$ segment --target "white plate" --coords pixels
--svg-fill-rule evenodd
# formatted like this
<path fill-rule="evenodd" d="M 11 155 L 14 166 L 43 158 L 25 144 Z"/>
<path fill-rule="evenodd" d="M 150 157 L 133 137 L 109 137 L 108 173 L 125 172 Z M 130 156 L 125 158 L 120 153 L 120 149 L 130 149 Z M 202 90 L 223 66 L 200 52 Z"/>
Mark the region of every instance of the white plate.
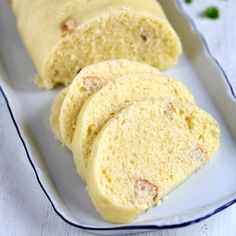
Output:
<path fill-rule="evenodd" d="M 40 185 L 56 212 L 63 220 L 76 227 L 100 233 L 113 231 L 117 233 L 135 230 L 147 230 L 179 227 L 198 222 L 220 211 L 236 202 L 236 97 L 228 79 L 218 63 L 211 55 L 203 38 L 196 29 L 194 25 L 185 15 L 178 1 L 170 0 L 162 0 L 160 1 L 172 24 L 180 36 L 184 47 L 184 53 L 177 66 L 165 72 L 180 79 L 188 86 L 195 96 L 198 105 L 213 115 L 221 125 L 221 147 L 214 159 L 175 190 L 168 197 L 160 206 L 152 209 L 129 224 L 123 225 L 112 224 L 104 221 L 95 210 L 87 195 L 85 187 L 76 173 L 71 153 L 65 149 L 61 148 L 58 142 L 54 138 L 48 123 L 50 107 L 54 97 L 59 90 L 49 91 L 41 90 L 34 86 L 32 80 L 34 73 L 33 65 L 21 42 L 15 27 L 15 22 L 10 10 L 4 0 L 1 4 L 0 13 L 0 55 L 2 63 L 0 70 L 0 76 L 1 92 L 4 97 L 20 139 L 25 149 L 26 157 L 30 161 Z"/>

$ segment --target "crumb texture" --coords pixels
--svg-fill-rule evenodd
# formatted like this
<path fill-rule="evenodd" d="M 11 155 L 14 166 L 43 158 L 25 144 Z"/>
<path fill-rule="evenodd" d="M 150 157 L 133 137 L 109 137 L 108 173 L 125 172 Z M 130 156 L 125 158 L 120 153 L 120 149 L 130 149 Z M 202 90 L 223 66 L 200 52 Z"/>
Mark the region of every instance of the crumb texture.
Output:
<path fill-rule="evenodd" d="M 146 73 L 136 73 L 134 74 L 128 74 L 124 76 L 116 78 L 115 80 L 110 81 L 98 91 L 87 99 L 81 109 L 77 119 L 76 126 L 73 138 L 72 147 L 74 159 L 79 173 L 83 179 L 86 179 L 86 171 L 88 159 L 90 155 L 91 147 L 93 141 L 97 134 L 107 121 L 112 117 L 134 101 L 141 100 L 149 97 L 160 96 L 172 97 L 178 99 L 186 100 L 194 104 L 194 100 L 191 94 L 185 86 L 179 81 L 160 74 Z M 167 111 L 171 117 L 170 104 L 167 108 Z"/>
<path fill-rule="evenodd" d="M 52 116 L 57 117 L 57 122 L 59 125 L 59 131 L 63 142 L 67 148 L 71 149 L 72 141 L 73 136 L 77 118 L 81 108 L 86 99 L 92 94 L 100 89 L 104 85 L 109 81 L 126 74 L 138 72 L 146 72 L 159 73 L 159 70 L 146 64 L 140 63 L 139 62 L 122 59 L 113 60 L 105 61 L 90 65 L 83 68 L 69 86 L 65 97 L 63 101 L 57 109 L 60 110 L 59 116 L 52 114 Z M 52 112 L 56 110 L 53 108 Z"/>
<path fill-rule="evenodd" d="M 219 128 L 217 122 L 209 115 L 192 104 L 185 101 L 167 98 L 157 97 L 134 103 L 109 120 L 96 137 L 92 147 L 92 152 L 89 160 L 87 180 L 89 194 L 99 213 L 107 220 L 118 223 L 123 223 L 128 222 L 158 203 L 158 201 L 171 191 L 200 167 L 217 151 L 219 144 Z M 207 138 L 207 142 L 201 141 Z M 188 125 L 190 120 L 191 126 Z"/>
<path fill-rule="evenodd" d="M 53 1 L 45 0 L 14 0 L 12 4 L 12 8 L 16 17 L 18 28 L 24 43 L 30 54 L 33 60 L 38 73 L 36 84 L 42 87 L 49 89 L 59 83 L 68 84 L 72 81 L 79 70 L 87 65 L 95 63 L 104 60 L 123 58 L 140 61 L 154 66 L 163 69 L 167 68 L 175 64 L 182 50 L 180 40 L 168 21 L 162 9 L 156 0 L 68 0 Z"/>

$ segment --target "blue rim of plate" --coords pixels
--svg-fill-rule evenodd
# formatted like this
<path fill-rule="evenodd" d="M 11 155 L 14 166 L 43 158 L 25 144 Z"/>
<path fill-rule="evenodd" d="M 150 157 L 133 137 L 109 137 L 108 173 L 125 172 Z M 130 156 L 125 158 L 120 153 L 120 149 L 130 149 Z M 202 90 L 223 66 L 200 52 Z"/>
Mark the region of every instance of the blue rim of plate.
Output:
<path fill-rule="evenodd" d="M 70 221 L 58 211 L 50 196 L 47 192 L 40 179 L 35 166 L 30 155 L 25 142 L 21 133 L 18 125 L 15 118 L 8 99 L 1 85 L 0 90 L 3 96 L 5 101 L 13 123 L 16 129 L 18 135 L 23 145 L 26 155 L 35 174 L 37 180 L 40 186 L 53 208 L 57 215 L 64 221 L 70 225 L 80 229 L 86 230 L 97 231 L 104 231 L 127 230 L 145 230 L 170 229 L 179 228 L 187 226 L 198 223 L 218 213 L 236 203 L 236 198 L 228 202 L 217 208 L 211 212 L 201 217 L 192 220 L 177 224 L 163 225 L 132 225 L 128 226 L 108 227 L 89 227 L 77 224 Z M 204 48 L 207 52 L 209 57 L 213 60 L 222 74 L 234 99 L 236 100 L 236 95 L 234 91 L 233 87 L 224 70 L 216 58 L 212 54 L 204 37 L 201 32 L 200 33 L 195 24 L 191 18 L 186 14 L 179 0 L 176 0 L 177 6 L 181 12 L 187 19 L 190 23 L 194 30 L 194 31 L 199 37 L 204 46 Z"/>

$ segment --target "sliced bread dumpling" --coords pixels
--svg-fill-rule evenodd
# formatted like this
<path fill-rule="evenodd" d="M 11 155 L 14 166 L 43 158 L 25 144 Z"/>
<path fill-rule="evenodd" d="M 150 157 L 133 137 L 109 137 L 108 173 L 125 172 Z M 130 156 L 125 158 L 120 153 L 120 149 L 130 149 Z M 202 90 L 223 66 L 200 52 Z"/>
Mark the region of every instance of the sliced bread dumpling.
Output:
<path fill-rule="evenodd" d="M 49 120 L 49 122 L 55 137 L 57 139 L 63 144 L 63 140 L 61 136 L 59 121 L 59 118 L 62 105 L 63 102 L 68 90 L 68 88 L 65 88 L 61 90 L 54 100 L 53 103 L 51 110 L 51 114 Z"/>
<path fill-rule="evenodd" d="M 175 64 L 181 53 L 181 44 L 179 38 L 167 19 L 159 3 L 155 0 L 52 0 L 13 0 L 11 3 L 13 11 L 16 17 L 17 25 L 23 41 L 32 58 L 38 73 L 36 77 L 36 83 L 41 87 L 49 89 L 53 87 L 58 83 L 69 84 L 74 78 L 80 69 L 87 65 L 99 62 L 105 60 L 121 58 L 135 60 L 149 64 L 159 68 L 164 69 Z"/>
<path fill-rule="evenodd" d="M 142 72 L 146 72 L 159 73 L 159 70 L 149 65 L 137 62 L 124 59 L 113 60 L 105 61 L 90 65 L 81 70 L 68 88 L 65 98 L 61 104 L 60 113 L 58 117 L 59 130 L 62 141 L 62 143 L 66 145 L 67 148 L 71 149 L 72 140 L 77 118 L 80 110 L 84 102 L 88 96 L 95 92 L 99 89 L 110 80 L 115 79 L 116 77 L 124 75 L 128 73 Z M 55 116 L 52 112 L 51 116 Z M 57 95 L 61 97 L 61 94 Z"/>
<path fill-rule="evenodd" d="M 88 98 L 81 109 L 77 119 L 76 126 L 73 138 L 72 147 L 73 154 L 78 173 L 85 181 L 86 177 L 87 162 L 90 154 L 91 145 L 94 138 L 105 123 L 109 119 L 126 106 L 135 101 L 144 99 L 148 97 L 159 96 L 163 96 L 172 97 L 188 101 L 194 104 L 194 98 L 185 86 L 179 81 L 160 74 L 146 73 L 138 73 L 136 74 L 130 74 L 117 78 L 114 80 L 109 82 L 99 90 Z"/>
<path fill-rule="evenodd" d="M 108 121 L 96 137 L 93 143 L 91 154 L 89 161 L 87 178 L 88 192 L 97 210 L 103 218 L 109 221 L 117 223 L 126 223 L 132 220 L 154 205 L 187 178 L 200 167 L 217 151 L 219 144 L 219 127 L 217 123 L 211 116 L 194 105 L 177 99 L 157 98 L 153 98 L 140 102 L 136 102 Z"/>

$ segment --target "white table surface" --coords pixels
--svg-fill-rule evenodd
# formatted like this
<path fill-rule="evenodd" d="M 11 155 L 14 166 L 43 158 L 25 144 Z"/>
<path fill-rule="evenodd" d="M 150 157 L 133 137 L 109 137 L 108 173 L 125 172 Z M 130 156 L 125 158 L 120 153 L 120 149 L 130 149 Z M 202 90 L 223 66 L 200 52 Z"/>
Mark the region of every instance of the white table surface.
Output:
<path fill-rule="evenodd" d="M 73 227 L 62 221 L 55 213 L 38 184 L 32 169 L 27 159 L 23 150 L 22 145 L 15 134 L 15 139 L 8 140 L 8 133 L 12 132 L 16 132 L 9 115 L 3 98 L 0 94 L 0 236 L 6 236 L 48 235 L 89 235 L 89 234 Z M 235 19 L 236 5 L 236 0 L 221 1 L 219 0 L 194 0 L 191 5 L 183 4 L 187 12 L 194 20 L 198 28 L 204 35 L 212 52 L 224 68 L 236 92 L 236 63 L 235 59 L 236 51 L 236 23 Z M 236 205 L 234 205 L 218 214 L 200 223 L 187 227 L 181 229 L 157 231 L 150 233 L 144 235 L 182 236 L 189 235 L 193 236 L 197 235 L 204 236 L 208 235 L 219 236 L 236 236 Z M 214 21 L 200 18 L 199 15 L 204 7 L 213 4 L 219 6 L 221 15 L 220 19 Z"/>

